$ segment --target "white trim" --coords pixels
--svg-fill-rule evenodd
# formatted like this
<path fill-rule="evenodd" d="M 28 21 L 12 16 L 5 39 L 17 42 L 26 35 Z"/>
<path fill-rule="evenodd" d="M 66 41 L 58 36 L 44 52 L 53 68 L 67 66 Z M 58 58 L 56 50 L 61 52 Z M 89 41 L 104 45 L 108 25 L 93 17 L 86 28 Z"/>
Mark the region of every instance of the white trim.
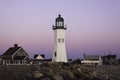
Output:
<path fill-rule="evenodd" d="M 12 59 L 13 61 L 13 56 L 21 49 L 23 48 L 20 47 L 16 52 L 12 54 Z"/>

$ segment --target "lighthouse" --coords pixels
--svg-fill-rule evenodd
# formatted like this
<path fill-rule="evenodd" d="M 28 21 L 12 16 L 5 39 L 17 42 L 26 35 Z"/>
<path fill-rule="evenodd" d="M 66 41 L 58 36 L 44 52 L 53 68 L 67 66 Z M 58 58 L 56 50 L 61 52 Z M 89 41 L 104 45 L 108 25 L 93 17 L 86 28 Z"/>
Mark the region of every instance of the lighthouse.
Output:
<path fill-rule="evenodd" d="M 54 48 L 53 53 L 52 62 L 63 62 L 67 63 L 67 57 L 65 43 L 65 35 L 66 27 L 64 25 L 64 20 L 61 16 L 60 13 L 57 18 L 55 20 L 55 25 L 53 26 L 54 34 Z"/>

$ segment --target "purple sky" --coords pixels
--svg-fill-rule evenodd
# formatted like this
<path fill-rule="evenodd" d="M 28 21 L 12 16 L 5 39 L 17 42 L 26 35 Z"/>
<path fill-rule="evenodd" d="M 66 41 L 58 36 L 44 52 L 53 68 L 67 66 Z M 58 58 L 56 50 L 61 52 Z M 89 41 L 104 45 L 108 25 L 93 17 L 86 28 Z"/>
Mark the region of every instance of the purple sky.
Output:
<path fill-rule="evenodd" d="M 82 58 L 83 54 L 83 53 L 90 54 L 97 54 L 104 55 L 106 51 L 106 53 L 112 52 L 112 54 L 117 54 L 119 57 L 120 51 L 120 0 L 0 0 L 0 54 L 4 53 L 7 49 L 15 43 L 19 44 L 21 46 L 32 56 L 35 54 L 46 54 L 47 58 L 51 58 L 54 45 L 53 47 L 54 41 L 53 43 L 54 38 L 53 34 L 52 25 L 56 22 L 54 22 L 59 13 L 61 14 L 61 15 L 64 19 L 67 26 L 66 35 L 66 43 L 67 53 L 69 58 Z"/>

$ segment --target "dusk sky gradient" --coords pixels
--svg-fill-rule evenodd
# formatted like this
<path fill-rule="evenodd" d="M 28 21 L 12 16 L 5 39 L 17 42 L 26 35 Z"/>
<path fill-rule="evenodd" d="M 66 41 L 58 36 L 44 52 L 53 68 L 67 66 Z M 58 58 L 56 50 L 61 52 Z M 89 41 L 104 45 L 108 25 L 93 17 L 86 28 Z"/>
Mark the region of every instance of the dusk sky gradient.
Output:
<path fill-rule="evenodd" d="M 60 13 L 63 18 L 64 18 L 65 24 L 66 26 L 67 24 L 66 37 L 66 46 L 68 58 L 75 58 L 73 59 L 79 58 L 83 58 L 83 53 L 90 54 L 98 54 L 100 55 L 109 54 L 109 52 L 112 52 L 112 54 L 118 54 L 116 55 L 120 57 L 120 0 L 0 0 L 0 54 L 3 54 L 8 48 L 12 46 L 16 43 L 23 47 L 32 57 L 35 54 L 45 54 L 47 58 L 51 58 L 52 56 L 53 49 L 54 45 L 54 32 L 52 29 L 52 25 L 56 24 L 55 23 L 55 19 Z"/>

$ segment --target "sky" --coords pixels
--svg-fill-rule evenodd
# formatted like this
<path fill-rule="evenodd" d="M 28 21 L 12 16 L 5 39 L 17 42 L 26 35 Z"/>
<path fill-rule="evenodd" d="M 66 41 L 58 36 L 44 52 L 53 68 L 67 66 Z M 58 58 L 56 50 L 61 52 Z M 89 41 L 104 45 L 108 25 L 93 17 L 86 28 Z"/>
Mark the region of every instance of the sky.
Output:
<path fill-rule="evenodd" d="M 83 58 L 83 53 L 90 55 L 94 55 L 96 54 L 101 55 L 110 54 L 116 54 L 119 58 L 120 56 L 120 0 L 0 0 L 0 54 L 3 54 L 8 48 L 14 46 L 12 45 L 17 44 L 22 47 L 30 54 L 31 58 L 34 54 L 45 54 L 47 59 L 52 57 L 52 56 L 54 45 L 54 32 L 52 29 L 52 25 L 56 24 L 55 23 L 55 19 L 60 13 L 62 17 L 63 17 L 65 22 L 64 22 L 67 27 L 66 34 L 66 46 L 67 54 L 68 58 L 76 59 L 79 58 Z"/>

